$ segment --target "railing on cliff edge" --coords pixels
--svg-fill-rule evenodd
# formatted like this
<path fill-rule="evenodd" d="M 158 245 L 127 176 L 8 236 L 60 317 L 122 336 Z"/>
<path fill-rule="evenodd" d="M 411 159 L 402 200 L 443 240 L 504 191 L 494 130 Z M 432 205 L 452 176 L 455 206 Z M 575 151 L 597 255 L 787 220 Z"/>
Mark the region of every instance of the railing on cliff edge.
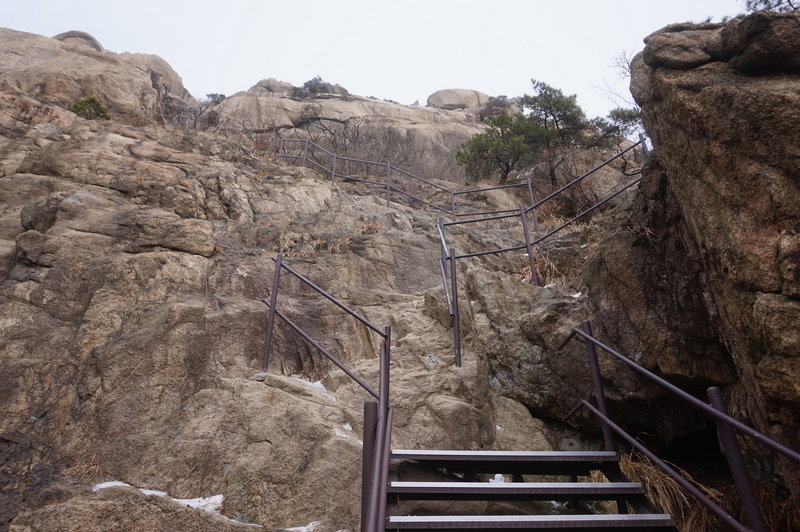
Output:
<path fill-rule="evenodd" d="M 521 205 L 514 214 L 497 214 L 492 216 L 471 218 L 466 220 L 444 222 L 440 217 L 437 223 L 437 230 L 440 242 L 440 270 L 449 313 L 453 321 L 454 349 L 455 366 L 461 366 L 461 349 L 456 261 L 460 259 L 517 251 L 525 249 L 531 271 L 531 281 L 536 287 L 540 285 L 536 267 L 533 246 L 538 245 L 596 210 L 641 181 L 641 177 L 634 179 L 615 192 L 603 198 L 566 222 L 542 235 L 541 234 L 536 210 L 542 205 L 582 182 L 599 170 L 638 146 L 642 146 L 643 150 L 648 154 L 647 143 L 641 134 L 639 141 L 623 150 L 526 208 Z M 519 218 L 525 244 L 512 247 L 457 254 L 454 248 L 449 247 L 446 236 L 446 227 L 513 218 Z M 536 238 L 532 239 L 528 217 L 528 213 L 532 213 L 533 227 Z"/>
<path fill-rule="evenodd" d="M 729 415 L 719 387 L 710 387 L 707 391 L 709 405 L 638 364 L 595 338 L 589 321 L 583 321 L 580 328 L 574 328 L 559 347 L 559 352 L 574 338 L 582 339 L 586 347 L 588 364 L 593 384 L 596 406 L 582 399 L 564 419 L 568 419 L 581 408 L 586 408 L 600 420 L 605 450 L 614 451 L 613 432 L 617 434 L 628 444 L 640 452 L 684 488 L 732 529 L 741 532 L 767 532 L 767 528 L 759 505 L 734 431 L 751 438 L 800 465 L 800 454 L 735 419 Z M 698 409 L 708 417 L 712 418 L 716 424 L 721 447 L 726 457 L 747 522 L 747 526 L 737 520 L 666 462 L 659 458 L 636 438 L 610 419 L 598 360 L 597 347 L 640 375 Z"/>
<path fill-rule="evenodd" d="M 272 288 L 269 299 L 262 300 L 269 308 L 262 365 L 263 371 L 267 372 L 271 352 L 275 315 L 279 316 L 287 325 L 327 358 L 377 400 L 364 402 L 362 464 L 361 532 L 377 532 L 385 529 L 389 458 L 391 445 L 392 409 L 389 403 L 389 368 L 391 356 L 391 329 L 388 325 L 382 330 L 288 265 L 283 262 L 282 255 L 278 254 L 273 260 L 275 264 Z M 340 308 L 381 338 L 380 351 L 380 370 L 378 391 L 347 367 L 278 308 L 278 296 L 281 274 L 284 270 Z"/>
<path fill-rule="evenodd" d="M 529 177 L 525 182 L 474 189 L 456 190 L 440 185 L 396 166 L 389 162 L 377 162 L 341 156 L 330 151 L 308 139 L 280 138 L 278 154 L 282 157 L 301 161 L 302 166 L 307 166 L 329 175 L 332 183 L 339 177 L 343 180 L 377 186 L 385 189 L 387 207 L 392 202 L 392 193 L 409 198 L 442 213 L 447 213 L 453 220 L 465 216 L 485 216 L 517 212 L 513 209 L 478 212 L 458 212 L 457 196 L 503 189 L 526 188 L 529 204 L 533 205 L 535 201 L 533 188 Z M 400 180 L 415 184 L 419 188 L 427 187 L 431 195 L 444 194 L 450 201 L 444 206 L 435 204 L 406 189 L 400 187 Z M 372 179 L 362 176 L 348 174 L 348 165 L 352 164 L 376 168 L 375 174 L 379 176 Z M 292 143 L 302 144 L 302 150 L 295 154 L 286 153 L 286 145 Z"/>

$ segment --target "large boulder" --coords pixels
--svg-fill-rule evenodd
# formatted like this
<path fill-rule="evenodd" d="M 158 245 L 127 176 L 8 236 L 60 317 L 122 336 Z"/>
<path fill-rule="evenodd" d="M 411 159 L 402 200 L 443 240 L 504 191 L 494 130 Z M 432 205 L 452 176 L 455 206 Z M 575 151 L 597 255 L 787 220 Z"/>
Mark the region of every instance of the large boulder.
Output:
<path fill-rule="evenodd" d="M 427 104 L 430 107 L 449 110 L 459 110 L 479 108 L 487 104 L 491 97 L 484 93 L 475 90 L 463 89 L 444 89 L 435 92 L 428 97 Z"/>
<path fill-rule="evenodd" d="M 800 14 L 758 13 L 720 25 L 684 25 L 668 27 L 646 38 L 647 47 L 632 63 L 631 91 L 642 110 L 643 122 L 654 147 L 653 161 L 626 229 L 609 244 L 589 276 L 594 304 L 605 320 L 605 330 L 621 338 L 634 337 L 622 343 L 657 354 L 659 370 L 693 386 L 704 386 L 718 379 L 736 401 L 731 408 L 770 436 L 794 446 L 800 437 L 800 368 L 795 320 L 800 299 L 800 152 L 795 141 L 800 135 L 800 80 L 795 69 L 800 53 L 795 44 Z M 614 302 L 623 297 L 630 301 L 623 313 Z M 683 357 L 673 358 L 671 345 L 685 352 Z M 729 357 L 736 371 L 727 371 Z"/>

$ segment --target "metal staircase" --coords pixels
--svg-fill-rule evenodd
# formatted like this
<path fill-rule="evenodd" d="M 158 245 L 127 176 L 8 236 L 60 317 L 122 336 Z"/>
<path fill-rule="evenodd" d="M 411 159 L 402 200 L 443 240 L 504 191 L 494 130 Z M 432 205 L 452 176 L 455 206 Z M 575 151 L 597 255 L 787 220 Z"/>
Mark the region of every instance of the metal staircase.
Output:
<path fill-rule="evenodd" d="M 427 529 L 446 530 L 599 530 L 615 529 L 676 531 L 672 516 L 658 512 L 645 498 L 643 485 L 628 481 L 620 471 L 617 452 L 598 451 L 576 452 L 570 451 L 554 452 L 500 451 L 395 450 L 391 454 L 391 479 L 387 491 L 387 516 L 385 530 Z M 555 501 L 573 503 L 569 514 L 543 513 L 541 504 L 526 512 L 523 503 L 528 501 Z M 403 471 L 409 465 L 438 475 L 444 480 L 435 482 L 403 481 Z M 577 501 L 614 501 L 617 513 L 591 513 Z M 472 514 L 462 501 L 504 502 L 512 504 L 498 505 L 497 511 L 486 511 L 486 505 L 477 506 Z M 609 482 L 578 481 L 582 477 L 586 477 L 593 471 L 601 471 Z M 448 510 L 435 515 L 419 501 L 443 501 L 434 508 Z M 492 475 L 507 475 L 513 482 L 492 482 L 487 479 Z M 568 477 L 570 481 L 552 482 L 554 477 Z"/>

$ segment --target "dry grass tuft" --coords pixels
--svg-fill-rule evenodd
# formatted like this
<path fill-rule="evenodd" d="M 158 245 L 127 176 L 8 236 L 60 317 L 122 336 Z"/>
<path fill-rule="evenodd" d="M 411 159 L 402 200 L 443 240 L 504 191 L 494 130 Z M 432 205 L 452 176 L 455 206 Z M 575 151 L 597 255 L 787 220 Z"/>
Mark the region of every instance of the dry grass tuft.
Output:
<path fill-rule="evenodd" d="M 539 255 L 535 257 L 534 262 L 538 278 L 542 285 L 554 285 L 558 287 L 562 287 L 566 285 L 566 277 L 548 257 L 544 255 Z M 518 274 L 522 281 L 526 283 L 531 284 L 533 280 L 531 274 L 531 270 L 530 265 L 526 265 Z"/>
<path fill-rule="evenodd" d="M 632 450 L 629 454 L 620 456 L 620 467 L 625 476 L 644 485 L 647 498 L 661 510 L 672 515 L 678 524 L 678 529 L 682 532 L 712 531 L 719 530 L 719 524 L 715 515 L 662 470 L 656 466 L 645 456 Z M 719 491 L 701 484 L 696 481 L 685 471 L 673 464 L 669 464 L 685 478 L 703 492 L 717 504 L 721 506 L 725 496 Z"/>
<path fill-rule="evenodd" d="M 96 454 L 88 455 L 88 453 L 84 453 L 72 466 L 65 468 L 64 472 L 74 477 L 79 480 L 92 480 L 103 475 L 103 471 L 98 460 Z"/>

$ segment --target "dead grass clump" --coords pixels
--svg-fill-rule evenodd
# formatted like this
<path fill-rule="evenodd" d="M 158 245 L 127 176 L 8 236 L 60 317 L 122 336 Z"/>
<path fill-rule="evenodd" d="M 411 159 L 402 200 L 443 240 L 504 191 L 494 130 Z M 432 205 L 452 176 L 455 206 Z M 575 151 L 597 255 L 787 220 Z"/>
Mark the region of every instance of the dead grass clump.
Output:
<path fill-rule="evenodd" d="M 558 287 L 562 287 L 566 285 L 566 277 L 548 257 L 544 255 L 537 255 L 534 260 L 537 275 L 540 282 L 543 286 L 548 285 L 553 285 Z M 533 282 L 530 265 L 526 265 L 518 274 L 522 281 L 529 284 Z"/>
<path fill-rule="evenodd" d="M 716 516 L 675 481 L 643 455 L 634 451 L 620 456 L 620 467 L 624 475 L 634 481 L 641 482 L 645 488 L 647 498 L 661 510 L 672 515 L 678 525 L 679 530 L 683 532 L 690 532 L 703 531 L 712 532 L 720 529 Z M 669 464 L 685 478 L 703 492 L 718 505 L 722 505 L 724 498 L 723 493 L 715 489 L 701 484 L 696 481 L 685 471 L 673 464 Z"/>
<path fill-rule="evenodd" d="M 81 481 L 86 480 L 92 480 L 103 475 L 103 471 L 95 454 L 89 455 L 88 453 L 84 453 L 76 460 L 74 464 L 69 467 L 65 468 L 64 472 Z"/>
<path fill-rule="evenodd" d="M 325 250 L 332 254 L 336 254 L 345 253 L 353 250 L 353 244 L 351 236 L 346 234 L 332 235 L 327 235 L 319 237 L 304 234 L 297 236 L 281 236 L 279 242 L 280 253 L 289 258 L 301 258 L 314 256 Z"/>
<path fill-rule="evenodd" d="M 380 230 L 382 226 L 380 222 L 376 220 L 371 221 L 363 221 L 359 229 L 359 234 L 363 235 L 368 234 L 377 234 Z"/>

